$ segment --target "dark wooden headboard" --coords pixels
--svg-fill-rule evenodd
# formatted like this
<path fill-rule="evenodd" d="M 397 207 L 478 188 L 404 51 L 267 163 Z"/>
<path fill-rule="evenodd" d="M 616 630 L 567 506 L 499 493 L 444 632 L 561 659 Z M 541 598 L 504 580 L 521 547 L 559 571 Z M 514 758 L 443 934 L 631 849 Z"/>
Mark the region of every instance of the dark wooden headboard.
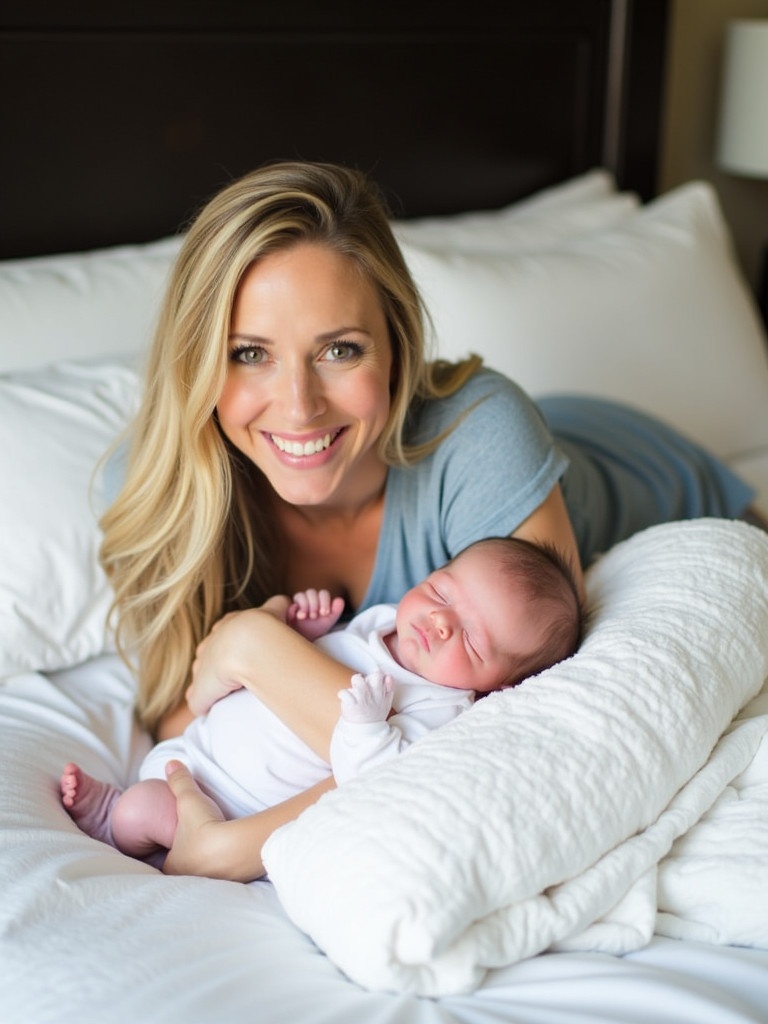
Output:
<path fill-rule="evenodd" d="M 304 158 L 343 162 L 369 171 L 385 189 L 396 216 L 409 216 L 499 206 L 595 166 L 612 168 L 622 187 L 636 189 L 645 199 L 654 194 L 668 0 L 471 0 L 456 11 L 442 0 L 129 0 L 5 0 L 0 7 L 0 259 L 151 240 L 176 231 L 209 196 L 231 178 L 271 159 Z"/>

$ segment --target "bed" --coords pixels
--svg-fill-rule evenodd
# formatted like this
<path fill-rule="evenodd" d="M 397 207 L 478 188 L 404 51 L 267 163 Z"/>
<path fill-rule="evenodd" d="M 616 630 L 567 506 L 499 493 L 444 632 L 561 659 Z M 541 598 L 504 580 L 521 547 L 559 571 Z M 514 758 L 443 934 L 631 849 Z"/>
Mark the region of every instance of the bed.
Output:
<path fill-rule="evenodd" d="M 768 1023 L 768 535 L 741 522 L 702 520 L 653 528 L 602 554 L 587 571 L 591 626 L 576 657 L 509 693 L 494 695 L 371 776 L 352 781 L 272 837 L 264 851 L 270 879 L 247 885 L 164 875 L 81 834 L 60 806 L 56 781 L 68 759 L 120 785 L 132 779 L 150 742 L 132 718 L 134 680 L 115 654 L 105 620 L 110 595 L 98 565 L 98 515 L 106 499 L 101 457 L 130 420 L 140 394 L 143 359 L 163 285 L 189 216 L 219 185 L 267 159 L 302 157 L 354 163 L 375 175 L 390 198 L 394 227 L 431 313 L 435 354 L 453 358 L 474 350 L 535 394 L 596 393 L 653 412 L 708 446 L 753 483 L 757 508 L 768 513 L 768 342 L 712 187 L 697 181 L 657 196 L 655 172 L 667 9 L 661 1 L 476 2 L 468 14 L 428 1 L 364 10 L 365 5 L 303 3 L 133 4 L 123 12 L 84 2 L 5 4 L 0 17 L 0 116 L 4 137 L 0 224 L 0 746 L 0 1018 L 4 1024 L 374 1024 Z"/>

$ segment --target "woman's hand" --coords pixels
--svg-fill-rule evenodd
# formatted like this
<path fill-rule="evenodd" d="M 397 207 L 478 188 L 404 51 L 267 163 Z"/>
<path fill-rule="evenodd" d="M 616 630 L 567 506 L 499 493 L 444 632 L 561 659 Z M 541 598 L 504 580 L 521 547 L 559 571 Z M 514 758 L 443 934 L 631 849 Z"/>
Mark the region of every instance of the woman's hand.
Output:
<path fill-rule="evenodd" d="M 206 714 L 213 704 L 230 693 L 247 685 L 245 679 L 249 658 L 253 656 L 254 651 L 250 630 L 258 621 L 254 613 L 267 613 L 281 623 L 286 623 L 292 603 L 290 598 L 285 595 L 273 595 L 258 608 L 229 613 L 216 622 L 209 633 L 198 645 L 192 667 L 192 680 L 185 694 L 187 706 L 194 716 Z"/>
<path fill-rule="evenodd" d="M 177 801 L 178 822 L 173 844 L 162 869 L 167 874 L 204 876 L 243 882 L 248 882 L 263 876 L 265 871 L 261 856 L 262 846 L 275 829 L 295 819 L 302 811 L 335 785 L 332 776 L 303 792 L 276 806 L 244 818 L 227 821 L 214 801 L 205 796 L 189 772 L 180 762 L 170 761 L 166 770 L 167 781 Z"/>
<path fill-rule="evenodd" d="M 243 674 L 244 661 L 249 655 L 242 650 L 248 638 L 249 620 L 254 610 L 228 613 L 214 625 L 209 633 L 198 645 L 192 667 L 192 681 L 186 692 L 186 703 L 195 716 L 206 714 L 217 701 L 245 685 Z"/>
<path fill-rule="evenodd" d="M 225 817 L 216 803 L 202 792 L 186 767 L 177 761 L 170 761 L 166 767 L 167 781 L 177 801 L 177 826 L 172 847 L 163 866 L 164 873 L 175 874 L 206 875 L 212 877 L 228 877 L 216 872 L 221 870 L 220 861 L 224 836 L 220 834 L 226 825 Z"/>
<path fill-rule="evenodd" d="M 193 668 L 193 680 L 187 692 L 187 703 L 196 714 L 206 713 L 217 700 L 237 689 L 246 688 L 258 698 L 325 761 L 329 761 L 330 740 L 339 716 L 338 690 L 348 686 L 353 670 L 338 662 L 298 633 L 267 606 L 229 614 L 220 620 L 198 648 Z"/>

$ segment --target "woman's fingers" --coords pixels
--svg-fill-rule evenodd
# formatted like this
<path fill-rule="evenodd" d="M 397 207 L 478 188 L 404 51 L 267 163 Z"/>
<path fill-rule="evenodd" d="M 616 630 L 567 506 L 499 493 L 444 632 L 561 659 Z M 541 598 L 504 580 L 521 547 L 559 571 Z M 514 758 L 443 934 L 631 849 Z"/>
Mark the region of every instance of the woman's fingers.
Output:
<path fill-rule="evenodd" d="M 172 847 L 164 864 L 163 871 L 169 874 L 188 874 L 199 875 L 215 873 L 214 843 L 219 839 L 215 830 L 225 819 L 218 805 L 204 794 L 186 767 L 179 761 L 170 761 L 166 767 L 166 780 L 177 802 L 177 826 Z"/>

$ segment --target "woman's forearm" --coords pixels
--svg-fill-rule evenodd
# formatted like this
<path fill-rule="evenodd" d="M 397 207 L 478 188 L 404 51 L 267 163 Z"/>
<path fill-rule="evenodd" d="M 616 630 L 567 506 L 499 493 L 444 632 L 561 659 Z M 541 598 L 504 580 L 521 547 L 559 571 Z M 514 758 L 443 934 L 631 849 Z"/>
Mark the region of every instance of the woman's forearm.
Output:
<path fill-rule="evenodd" d="M 236 687 L 244 687 L 254 694 L 324 760 L 328 760 L 331 735 L 339 716 L 338 690 L 348 687 L 352 669 L 338 662 L 267 611 L 252 609 L 229 616 L 220 623 L 199 648 L 193 669 L 193 692 L 197 694 L 214 694 L 218 697 Z"/>
<path fill-rule="evenodd" d="M 271 834 L 279 827 L 297 818 L 301 812 L 316 802 L 322 794 L 336 787 L 331 775 L 328 780 L 280 804 L 254 815 L 224 823 L 231 828 L 224 842 L 221 836 L 218 841 L 220 855 L 219 870 L 227 872 L 216 876 L 241 881 L 248 881 L 262 876 L 265 870 L 261 857 L 262 847 Z"/>

